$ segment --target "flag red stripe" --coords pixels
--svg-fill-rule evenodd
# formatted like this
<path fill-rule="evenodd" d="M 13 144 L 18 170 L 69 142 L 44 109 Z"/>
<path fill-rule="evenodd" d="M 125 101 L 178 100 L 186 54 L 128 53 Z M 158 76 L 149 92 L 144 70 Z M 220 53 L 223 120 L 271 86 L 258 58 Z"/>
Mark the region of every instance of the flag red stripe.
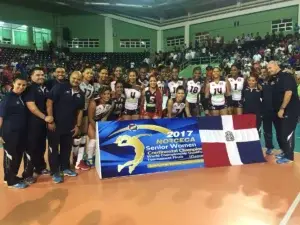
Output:
<path fill-rule="evenodd" d="M 228 156 L 225 143 L 202 143 L 203 158 L 204 160 L 205 167 L 214 167 L 231 166 Z"/>
<path fill-rule="evenodd" d="M 245 114 L 243 115 L 233 115 L 233 126 L 235 130 L 240 129 L 247 129 L 256 128 L 256 116 L 253 114 Z"/>

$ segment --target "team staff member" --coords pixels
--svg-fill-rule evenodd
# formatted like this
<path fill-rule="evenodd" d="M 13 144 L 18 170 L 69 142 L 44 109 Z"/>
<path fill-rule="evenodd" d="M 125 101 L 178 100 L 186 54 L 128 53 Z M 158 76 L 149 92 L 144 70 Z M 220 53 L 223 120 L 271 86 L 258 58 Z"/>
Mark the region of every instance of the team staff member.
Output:
<path fill-rule="evenodd" d="M 27 82 L 24 78 L 20 77 L 16 77 L 13 83 L 12 91 L 7 94 L 1 102 L 0 107 L 0 143 L 4 145 L 4 163 L 3 161 L 4 169 L 4 181 L 9 187 L 21 189 L 28 187 L 27 183 L 23 182 L 21 178 L 17 177 L 18 171 L 21 163 L 22 157 L 25 151 L 26 147 L 26 135 L 23 135 L 28 131 L 26 126 L 27 124 L 26 116 L 27 110 L 21 96 L 27 86 Z"/>
<path fill-rule="evenodd" d="M 66 80 L 65 69 L 63 67 L 59 66 L 57 67 L 56 68 L 54 74 L 54 78 L 56 79 L 51 79 L 45 82 L 45 85 L 49 91 L 57 84 L 63 83 L 67 81 Z"/>
<path fill-rule="evenodd" d="M 297 87 L 296 82 L 292 75 L 282 71 L 276 61 L 270 61 L 267 67 L 268 71 L 273 77 L 271 84 L 273 85 L 272 91 L 273 91 L 272 99 L 273 101 L 273 108 L 277 114 L 274 119 L 274 123 L 277 135 L 277 140 L 281 149 L 282 149 L 282 154 L 277 157 L 278 158 L 277 163 L 280 164 L 292 162 L 294 159 L 295 135 L 295 131 L 297 123 L 297 119 L 299 114 L 299 99 L 297 91 Z"/>
<path fill-rule="evenodd" d="M 50 123 L 53 122 L 53 117 L 47 116 L 46 111 L 46 96 L 48 93 L 48 89 L 44 85 L 45 78 L 44 73 L 40 68 L 34 68 L 31 73 L 31 84 L 28 88 L 24 94 L 24 101 L 29 111 L 27 118 L 28 122 L 27 142 L 27 146 L 26 153 L 24 159 L 24 168 L 23 178 L 25 178 L 27 183 L 34 183 L 35 179 L 33 176 L 33 171 L 34 167 L 37 174 L 49 174 L 49 172 L 46 168 L 46 163 L 44 157 L 46 146 L 46 133 L 47 135 L 46 123 Z"/>
<path fill-rule="evenodd" d="M 84 93 L 80 90 L 79 85 L 82 80 L 82 74 L 78 71 L 76 71 L 71 74 L 69 83 L 67 83 L 60 85 L 56 85 L 49 93 L 47 101 L 47 114 L 54 117 L 54 122 L 49 124 L 48 125 L 48 138 L 49 148 L 48 153 L 50 168 L 53 175 L 53 180 L 55 183 L 59 183 L 63 182 L 63 175 L 73 177 L 78 175 L 74 171 L 70 170 L 70 155 L 72 147 L 73 138 L 79 135 L 80 131 L 80 127 L 82 123 L 82 119 L 85 100 L 84 99 Z M 57 150 L 60 144 L 60 152 Z M 59 170 L 62 170 L 63 174 L 62 176 Z"/>
<path fill-rule="evenodd" d="M 260 133 L 261 122 L 261 118 L 262 98 L 262 92 L 258 87 L 258 83 L 257 76 L 253 74 L 252 74 L 248 77 L 247 81 L 248 85 L 247 86 L 243 91 L 243 112 L 245 114 L 255 114 L 256 116 L 256 126 L 259 133 Z"/>
<path fill-rule="evenodd" d="M 263 94 L 262 103 L 262 113 L 263 127 L 265 143 L 267 149 L 266 154 L 271 155 L 274 147 L 273 144 L 273 131 L 272 127 L 275 114 L 273 110 L 272 101 L 272 85 L 270 85 L 270 77 L 266 68 L 262 68 L 261 71 L 260 77 L 260 81 L 259 83 L 262 88 L 262 96 Z"/>

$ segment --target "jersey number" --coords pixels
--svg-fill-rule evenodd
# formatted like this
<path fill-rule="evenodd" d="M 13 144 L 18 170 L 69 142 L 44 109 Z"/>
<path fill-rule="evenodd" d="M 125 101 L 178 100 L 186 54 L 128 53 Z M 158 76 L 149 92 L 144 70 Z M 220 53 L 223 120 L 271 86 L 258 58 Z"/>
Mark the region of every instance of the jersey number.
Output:
<path fill-rule="evenodd" d="M 85 93 L 86 98 L 90 98 L 92 93 L 92 91 L 87 89 L 86 88 Z"/>
<path fill-rule="evenodd" d="M 176 93 L 176 87 L 173 87 L 173 93 Z"/>
<path fill-rule="evenodd" d="M 237 90 L 237 84 L 235 82 L 234 86 L 234 90 Z"/>
<path fill-rule="evenodd" d="M 218 95 L 217 94 L 218 91 L 218 94 L 222 94 L 222 88 L 215 88 L 214 91 L 214 95 Z"/>
<path fill-rule="evenodd" d="M 198 93 L 198 87 L 195 87 L 191 86 L 190 91 L 190 92 L 195 94 Z"/>
<path fill-rule="evenodd" d="M 134 100 L 135 96 L 136 93 L 135 92 L 131 92 L 130 94 L 131 98 L 133 98 Z"/>

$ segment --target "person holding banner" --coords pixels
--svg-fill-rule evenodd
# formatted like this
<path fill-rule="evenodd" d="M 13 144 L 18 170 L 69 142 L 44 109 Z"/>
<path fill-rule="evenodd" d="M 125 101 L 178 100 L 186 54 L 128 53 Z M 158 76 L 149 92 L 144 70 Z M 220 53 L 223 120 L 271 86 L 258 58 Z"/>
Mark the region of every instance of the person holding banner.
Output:
<path fill-rule="evenodd" d="M 145 88 L 143 92 L 142 91 L 141 102 L 141 115 L 143 119 L 157 119 L 162 117 L 162 94 L 157 84 L 157 78 L 153 75 L 149 77 L 149 87 Z"/>
<path fill-rule="evenodd" d="M 111 92 L 110 87 L 106 86 L 103 86 L 100 90 L 100 94 L 94 99 L 90 102 L 88 110 L 88 117 L 89 121 L 88 134 L 89 140 L 87 152 L 87 157 L 86 164 L 90 167 L 94 167 L 95 163 L 95 157 L 94 159 L 96 144 L 96 122 L 99 121 L 106 121 L 109 116 L 114 108 L 114 107 L 111 102 Z"/>
<path fill-rule="evenodd" d="M 141 84 L 137 82 L 137 71 L 133 69 L 130 69 L 128 73 L 128 83 L 124 83 L 124 88 L 126 100 L 125 101 L 125 107 L 123 113 L 122 119 L 125 120 L 136 120 L 140 119 L 140 99 L 143 88 Z"/>
<path fill-rule="evenodd" d="M 176 90 L 176 97 L 168 100 L 168 106 L 167 117 L 170 118 L 183 118 L 185 111 L 185 113 L 187 117 L 191 117 L 189 103 L 185 98 L 185 90 L 183 86 L 179 86 Z"/>
<path fill-rule="evenodd" d="M 226 115 L 228 114 L 227 105 L 228 103 L 230 106 L 230 100 L 231 98 L 230 93 L 231 91 L 229 82 L 221 80 L 221 70 L 218 66 L 213 69 L 212 81 L 206 85 L 205 95 L 204 108 L 210 110 L 210 115 L 215 116 Z"/>

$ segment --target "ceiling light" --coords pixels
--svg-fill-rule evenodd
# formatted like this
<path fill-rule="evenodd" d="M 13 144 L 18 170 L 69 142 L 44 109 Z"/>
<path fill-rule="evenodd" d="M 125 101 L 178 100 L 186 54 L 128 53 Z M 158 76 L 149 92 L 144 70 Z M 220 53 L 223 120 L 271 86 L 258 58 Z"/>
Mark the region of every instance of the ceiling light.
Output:
<path fill-rule="evenodd" d="M 110 5 L 110 3 L 104 2 L 84 2 L 85 5 Z"/>
<path fill-rule="evenodd" d="M 117 3 L 114 5 L 119 6 L 128 7 L 143 8 L 152 8 L 152 6 L 148 5 L 139 5 L 129 4 Z"/>
<path fill-rule="evenodd" d="M 56 2 L 56 4 L 61 5 L 68 6 L 69 4 L 62 2 Z"/>

